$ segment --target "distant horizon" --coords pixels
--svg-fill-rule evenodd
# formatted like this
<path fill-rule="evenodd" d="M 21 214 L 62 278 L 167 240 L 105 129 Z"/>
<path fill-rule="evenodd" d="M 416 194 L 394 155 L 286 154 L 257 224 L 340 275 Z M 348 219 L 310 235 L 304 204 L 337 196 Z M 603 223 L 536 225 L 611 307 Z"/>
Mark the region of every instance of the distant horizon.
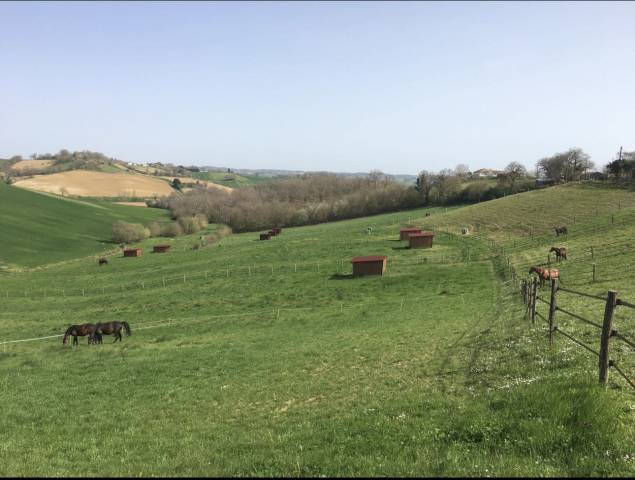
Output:
<path fill-rule="evenodd" d="M 598 170 L 612 160 L 621 146 L 627 151 L 635 150 L 631 124 L 635 114 L 635 91 L 629 83 L 635 72 L 635 35 L 630 24 L 635 15 L 635 2 L 378 2 L 0 2 L 0 68 L 7 73 L 0 78 L 4 107 L 0 112 L 0 157 L 87 149 L 136 164 L 157 162 L 194 165 L 225 165 L 229 168 L 314 171 L 363 172 L 377 170 L 394 175 L 415 175 L 422 170 L 437 171 L 465 163 L 470 169 L 489 168 L 501 170 L 513 160 L 533 171 L 537 160 L 578 146 L 588 153 Z"/>

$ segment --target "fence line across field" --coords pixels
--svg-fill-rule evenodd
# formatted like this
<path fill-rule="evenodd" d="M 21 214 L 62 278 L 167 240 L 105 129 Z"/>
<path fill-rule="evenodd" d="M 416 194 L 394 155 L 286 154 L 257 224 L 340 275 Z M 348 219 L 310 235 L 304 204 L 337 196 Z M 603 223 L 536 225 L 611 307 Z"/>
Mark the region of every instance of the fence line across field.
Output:
<path fill-rule="evenodd" d="M 185 317 L 177 317 L 152 321 L 138 322 L 130 321 L 131 326 L 135 326 L 135 330 L 158 327 L 164 324 L 186 322 L 190 320 L 239 317 L 275 313 L 277 317 L 282 312 L 287 312 L 323 309 L 336 309 L 340 311 L 346 309 L 384 306 L 389 305 L 398 304 L 401 311 L 405 306 L 411 307 L 413 301 L 419 301 L 433 298 L 437 299 L 441 296 L 437 293 L 436 295 L 414 296 L 406 296 L 402 297 L 397 300 L 386 300 L 379 302 L 365 302 L 345 304 L 344 302 L 328 305 L 316 305 L 304 307 L 296 307 L 288 305 L 275 306 L 246 312 L 234 313 L 227 313 L 211 315 L 204 315 Z M 0 342 L 0 345 L 3 345 L 54 338 L 63 336 L 63 334 L 57 334 L 55 335 L 25 339 L 9 340 Z M 449 299 L 454 299 L 458 296 L 462 297 L 466 292 L 455 295 L 443 295 L 442 298 Z M 144 325 L 144 327 L 136 328 L 136 325 Z"/>
<path fill-rule="evenodd" d="M 50 297 L 70 297 L 115 294 L 122 293 L 127 290 L 166 287 L 170 284 L 179 283 L 187 283 L 188 280 L 229 277 L 239 275 L 247 276 L 258 275 L 276 275 L 276 269 L 271 265 L 270 267 L 250 266 L 243 266 L 219 269 L 215 271 L 209 270 L 200 271 L 176 276 L 165 276 L 152 280 L 137 280 L 133 282 L 123 283 L 117 286 L 96 286 L 88 285 L 83 287 L 63 288 L 54 288 L 13 290 L 7 289 L 0 293 L 5 298 L 27 298 L 38 299 Z M 394 261 L 389 264 L 398 267 L 407 266 L 419 266 L 431 264 L 440 265 L 449 265 L 462 264 L 466 262 L 459 256 L 451 257 L 442 257 L 441 261 L 431 261 L 426 257 L 411 261 Z M 322 262 L 313 262 L 301 264 L 285 264 L 277 269 L 278 274 L 303 273 L 307 272 L 297 266 L 313 266 L 317 273 L 335 265 Z M 338 272 L 342 271 L 344 264 L 342 260 L 334 270 Z M 469 263 L 485 262 L 488 258 L 477 258 Z"/>
<path fill-rule="evenodd" d="M 598 366 L 600 383 L 606 385 L 608 381 L 609 371 L 612 366 L 617 371 L 618 367 L 614 360 L 610 358 L 612 339 L 620 340 L 635 349 L 635 342 L 626 337 L 613 328 L 613 319 L 615 311 L 620 305 L 629 308 L 635 308 L 635 304 L 620 300 L 616 291 L 608 290 L 606 298 L 572 289 L 560 287 L 557 279 L 551 280 L 551 298 L 549 302 L 537 295 L 538 283 L 537 278 L 532 279 L 521 281 L 519 289 L 524 302 L 527 306 L 526 312 L 533 324 L 533 318 L 538 315 L 548 326 L 550 342 L 552 344 L 554 335 L 558 333 L 597 356 L 599 360 Z M 578 314 L 562 308 L 557 303 L 557 295 L 559 291 L 568 294 L 605 302 L 604 318 L 601 325 Z M 570 317 L 583 322 L 601 330 L 599 352 L 572 334 L 568 333 L 555 323 L 556 312 L 562 312 Z M 549 306 L 549 314 L 547 318 L 536 310 L 536 300 L 540 300 Z M 633 381 L 619 369 L 619 374 L 626 380 L 629 385 L 635 388 Z"/>

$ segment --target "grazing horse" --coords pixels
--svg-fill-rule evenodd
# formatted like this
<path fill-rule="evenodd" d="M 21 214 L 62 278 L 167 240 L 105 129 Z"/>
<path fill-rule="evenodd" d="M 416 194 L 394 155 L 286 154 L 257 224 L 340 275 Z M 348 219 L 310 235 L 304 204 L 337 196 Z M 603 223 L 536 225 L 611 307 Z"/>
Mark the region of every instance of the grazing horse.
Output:
<path fill-rule="evenodd" d="M 100 266 L 104 264 L 108 265 L 108 261 L 107 259 L 102 257 L 103 258 L 99 258 L 98 263 Z"/>
<path fill-rule="evenodd" d="M 559 269 L 550 269 L 538 266 L 532 266 L 529 270 L 529 274 L 533 273 L 537 274 L 540 281 L 540 285 L 541 287 L 545 285 L 546 280 L 554 279 L 559 278 Z"/>
<path fill-rule="evenodd" d="M 567 227 L 566 226 L 562 226 L 560 227 L 555 227 L 554 230 L 557 236 L 561 235 L 567 235 L 568 233 Z"/>
<path fill-rule="evenodd" d="M 558 261 L 562 258 L 567 261 L 567 252 L 565 247 L 559 247 L 561 248 L 556 247 L 552 247 L 548 253 L 555 252 L 556 256 L 556 260 Z"/>
<path fill-rule="evenodd" d="M 124 321 L 123 322 L 113 321 L 115 322 L 101 323 L 97 323 L 95 330 L 95 336 L 97 339 L 98 343 L 103 343 L 102 338 L 102 334 L 110 335 L 114 334 L 115 336 L 114 344 L 118 338 L 121 343 L 122 337 L 121 332 L 122 328 L 125 329 L 126 335 L 129 336 L 131 335 L 131 331 L 130 327 L 128 323 Z"/>
<path fill-rule="evenodd" d="M 97 343 L 97 340 L 101 338 L 97 335 L 96 337 L 96 324 L 87 323 L 80 325 L 71 325 L 66 331 L 64 335 L 63 341 L 63 345 L 66 345 L 68 342 L 68 337 L 73 336 L 72 345 L 78 345 L 78 336 L 88 336 L 88 344 Z"/>

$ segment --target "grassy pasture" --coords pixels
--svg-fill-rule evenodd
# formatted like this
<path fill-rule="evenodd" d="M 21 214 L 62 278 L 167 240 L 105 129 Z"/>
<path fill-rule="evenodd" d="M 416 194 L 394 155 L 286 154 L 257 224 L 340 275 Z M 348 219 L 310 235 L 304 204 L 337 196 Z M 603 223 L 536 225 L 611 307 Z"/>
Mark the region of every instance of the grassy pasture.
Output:
<path fill-rule="evenodd" d="M 232 188 L 237 188 L 254 185 L 258 183 L 266 182 L 272 180 L 272 177 L 268 177 L 256 175 L 240 175 L 235 173 L 217 172 L 195 172 L 192 174 L 195 179 L 205 180 Z"/>
<path fill-rule="evenodd" d="M 167 218 L 165 212 L 157 209 L 144 209 L 101 201 L 90 202 L 40 194 L 0 183 L 0 263 L 29 267 L 94 254 L 117 246 L 110 243 L 112 223 L 118 220 L 146 223 L 156 219 Z"/>
<path fill-rule="evenodd" d="M 462 210 L 430 209 L 289 229 L 270 241 L 258 241 L 257 233 L 233 235 L 212 246 L 193 250 L 197 236 L 174 239 L 171 254 L 148 254 L 153 241 L 142 242 L 145 253 L 139 258 L 111 257 L 109 266 L 100 268 L 91 260 L 72 261 L 31 272 L 0 277 L 2 341 L 59 334 L 67 324 L 122 319 L 131 322 L 133 335 L 114 345 L 108 337 L 101 347 L 62 348 L 60 338 L 10 344 L 0 350 L 0 432 L 0 475 L 270 475 L 274 476 L 343 475 L 519 475 L 634 475 L 633 416 L 635 397 L 619 383 L 606 390 L 595 385 L 596 365 L 583 350 L 559 340 L 550 350 L 541 326 L 530 327 L 522 318 L 524 306 L 501 278 L 502 270 L 485 237 L 438 234 L 432 250 L 408 250 L 398 239 L 398 228 L 408 225 L 448 225 L 456 231 Z M 349 278 L 351 255 L 388 254 L 388 271 L 384 277 Z M 504 247 L 519 266 L 543 251 L 541 244 L 525 244 L 519 233 Z M 547 213 L 536 211 L 534 222 Z M 59 288 L 75 293 L 61 296 Z"/>

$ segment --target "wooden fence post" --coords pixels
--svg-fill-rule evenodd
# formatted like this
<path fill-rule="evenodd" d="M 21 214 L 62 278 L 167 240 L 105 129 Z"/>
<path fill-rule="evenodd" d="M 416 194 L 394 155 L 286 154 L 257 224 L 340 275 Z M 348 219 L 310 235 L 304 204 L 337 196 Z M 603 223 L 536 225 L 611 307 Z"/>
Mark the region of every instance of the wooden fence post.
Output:
<path fill-rule="evenodd" d="M 593 246 L 590 247 L 591 253 L 592 260 L 594 257 L 594 250 Z"/>
<path fill-rule="evenodd" d="M 607 294 L 607 298 L 605 308 L 604 318 L 601 336 L 599 358 L 599 383 L 603 385 L 607 385 L 609 374 L 609 365 L 610 361 L 609 356 L 609 343 L 612 331 L 612 324 L 614 311 L 616 307 L 617 297 L 617 291 L 609 290 Z"/>
<path fill-rule="evenodd" d="M 556 308 L 556 303 L 557 299 L 556 299 L 558 279 L 551 279 L 551 293 L 549 313 L 549 319 L 548 317 L 549 325 L 549 341 L 551 345 L 553 343 L 554 323 Z"/>
<path fill-rule="evenodd" d="M 592 280 L 594 284 L 596 281 L 596 265 L 594 262 L 592 265 Z"/>
<path fill-rule="evenodd" d="M 531 290 L 531 297 L 530 301 L 531 305 L 531 311 L 530 309 L 531 315 L 531 321 L 533 325 L 535 323 L 536 309 L 536 299 L 537 291 L 538 279 L 534 278 L 532 283 Z"/>

